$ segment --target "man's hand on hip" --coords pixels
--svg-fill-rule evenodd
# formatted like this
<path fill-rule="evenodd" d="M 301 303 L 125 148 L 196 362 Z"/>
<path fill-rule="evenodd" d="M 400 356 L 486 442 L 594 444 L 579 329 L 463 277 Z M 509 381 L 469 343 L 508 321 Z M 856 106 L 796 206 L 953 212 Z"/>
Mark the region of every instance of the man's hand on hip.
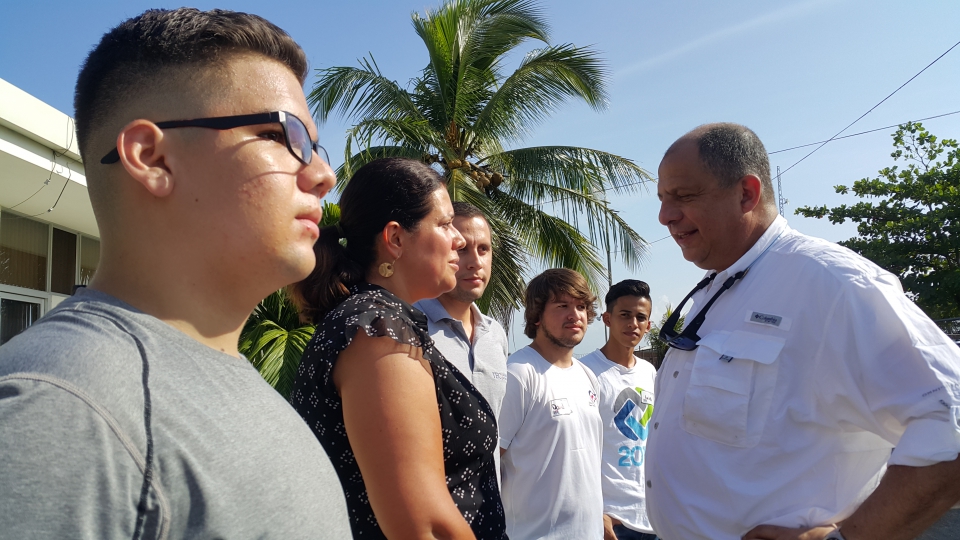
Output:
<path fill-rule="evenodd" d="M 604 536 L 603 540 L 618 540 L 616 535 L 613 529 L 614 525 L 620 524 L 620 521 L 615 519 L 608 515 L 604 514 L 603 517 L 604 532 Z"/>

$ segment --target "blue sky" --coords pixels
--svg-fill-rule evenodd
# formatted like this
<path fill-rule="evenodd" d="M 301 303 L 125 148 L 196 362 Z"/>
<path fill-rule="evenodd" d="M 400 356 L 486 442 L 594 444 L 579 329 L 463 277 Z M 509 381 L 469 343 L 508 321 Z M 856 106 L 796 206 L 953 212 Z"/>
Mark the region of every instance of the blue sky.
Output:
<path fill-rule="evenodd" d="M 751 126 L 772 151 L 827 139 L 869 109 L 960 40 L 960 3 L 955 0 L 815 0 L 714 2 L 686 0 L 668 2 L 548 0 L 542 3 L 552 28 L 551 42 L 593 46 L 606 59 L 610 72 L 610 107 L 600 114 L 579 103 L 571 103 L 533 131 L 522 145 L 577 145 L 609 151 L 632 159 L 655 175 L 661 154 L 672 141 L 696 125 L 713 121 L 734 121 Z M 6 1 L 0 19 L 0 77 L 72 116 L 72 91 L 79 65 L 102 34 L 118 22 L 151 7 L 179 7 L 180 3 L 128 1 Z M 288 31 L 304 48 L 313 68 L 356 64 L 357 59 L 371 52 L 386 75 L 404 84 L 426 64 L 425 53 L 411 27 L 409 14 L 439 5 L 425 0 L 357 1 L 349 2 L 197 2 L 198 9 L 218 7 L 260 14 Z M 830 143 L 782 176 L 785 215 L 797 230 L 836 241 L 854 236 L 855 227 L 794 216 L 797 206 L 850 203 L 857 199 L 835 195 L 832 186 L 875 176 L 878 170 L 892 164 L 890 129 Z M 648 281 L 653 291 L 655 319 L 669 302 L 675 306 L 703 273 L 683 259 L 678 248 L 658 223 L 656 189 L 651 185 L 646 193 L 611 199 L 623 216 L 651 244 L 644 265 L 635 273 L 614 263 L 613 281 L 632 277 Z M 959 46 L 848 131 L 853 133 L 960 110 L 960 50 Z M 348 120 L 336 119 L 321 127 L 320 136 L 336 164 L 341 161 Z M 927 128 L 942 138 L 960 138 L 960 114 L 923 122 Z M 772 154 L 772 167 L 789 168 L 812 148 Z M 603 325 L 595 322 L 577 353 L 586 353 L 603 343 Z M 528 343 L 514 325 L 512 349 Z"/>

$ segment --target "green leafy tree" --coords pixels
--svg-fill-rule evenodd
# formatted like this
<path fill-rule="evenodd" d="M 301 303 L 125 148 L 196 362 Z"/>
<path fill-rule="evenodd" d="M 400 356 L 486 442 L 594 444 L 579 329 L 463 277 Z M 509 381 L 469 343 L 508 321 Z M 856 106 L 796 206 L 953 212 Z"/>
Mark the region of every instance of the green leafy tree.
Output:
<path fill-rule="evenodd" d="M 858 236 L 839 243 L 857 252 L 899 277 L 906 291 L 931 318 L 960 317 L 960 151 L 956 140 L 941 140 L 924 129 L 920 123 L 906 123 L 893 134 L 895 151 L 891 155 L 895 161 L 905 161 L 906 167 L 893 166 L 882 169 L 876 179 L 866 178 L 856 181 L 851 188 L 835 186 L 837 193 L 846 195 L 851 191 L 858 197 L 872 199 L 876 202 L 859 202 L 851 206 L 843 205 L 830 209 L 825 206 L 799 208 L 795 213 L 808 217 L 827 218 L 835 225 L 849 220 L 857 223 Z"/>
<path fill-rule="evenodd" d="M 659 339 L 660 334 L 666 323 L 668 318 L 673 314 L 673 310 L 671 306 L 667 304 L 666 310 L 659 323 L 655 323 L 651 324 L 651 328 L 647 335 L 651 347 L 656 353 L 656 361 L 655 366 L 658 370 L 666 354 L 669 346 L 664 342 Z M 683 327 L 685 316 L 681 316 L 678 320 L 675 326 L 675 331 L 679 332 Z"/>
<path fill-rule="evenodd" d="M 594 51 L 569 44 L 549 45 L 547 26 L 537 3 L 529 0 L 450 0 L 435 11 L 412 15 L 413 28 L 426 47 L 427 66 L 404 87 L 383 75 L 371 54 L 356 66 L 323 68 L 308 100 L 319 123 L 335 112 L 358 122 L 348 131 L 344 165 L 337 171 L 341 189 L 355 169 L 374 159 L 387 156 L 411 157 L 431 164 L 445 175 L 452 200 L 472 203 L 484 212 L 491 224 L 496 252 L 491 282 L 478 304 L 482 310 L 505 322 L 522 303 L 525 271 L 532 261 L 551 267 L 567 267 L 581 272 L 593 285 L 603 283 L 604 267 L 596 246 L 616 252 L 628 267 L 638 268 L 646 243 L 607 203 L 606 191 L 622 194 L 638 191 L 650 175 L 628 159 L 598 150 L 568 146 L 546 146 L 508 149 L 569 99 L 581 100 L 599 111 L 606 106 L 607 69 Z M 508 72 L 506 64 L 510 52 L 531 39 L 544 45 L 526 54 L 515 71 Z"/>
<path fill-rule="evenodd" d="M 282 288 L 260 302 L 248 319 L 242 330 L 238 345 L 239 352 L 245 355 L 265 380 L 283 396 L 288 397 L 304 351 L 315 330 L 315 326 L 301 323 L 299 313 Z M 321 227 L 337 223 L 340 215 L 339 208 L 336 204 L 324 203 Z"/>

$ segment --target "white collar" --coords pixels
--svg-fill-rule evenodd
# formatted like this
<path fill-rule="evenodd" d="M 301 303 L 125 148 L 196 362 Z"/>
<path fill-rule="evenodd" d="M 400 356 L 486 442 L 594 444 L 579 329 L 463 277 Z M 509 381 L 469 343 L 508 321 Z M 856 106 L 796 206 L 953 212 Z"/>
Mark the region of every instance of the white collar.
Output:
<path fill-rule="evenodd" d="M 727 277 L 747 268 L 753 263 L 789 228 L 786 219 L 778 214 L 774 221 L 771 223 L 763 234 L 748 251 L 741 256 L 736 262 L 722 272 L 717 272 L 717 276 L 712 283 L 723 283 Z M 710 270 L 705 273 L 705 277 L 716 271 Z"/>

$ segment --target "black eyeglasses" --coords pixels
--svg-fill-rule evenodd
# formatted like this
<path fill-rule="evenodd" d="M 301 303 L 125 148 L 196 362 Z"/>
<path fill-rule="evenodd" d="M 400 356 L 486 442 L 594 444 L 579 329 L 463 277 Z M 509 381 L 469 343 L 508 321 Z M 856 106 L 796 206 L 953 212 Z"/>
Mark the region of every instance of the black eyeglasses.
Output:
<path fill-rule="evenodd" d="M 305 125 L 299 118 L 291 113 L 283 111 L 275 111 L 263 113 L 172 121 L 156 122 L 156 126 L 161 129 L 168 129 L 186 127 L 199 127 L 218 130 L 227 130 L 244 126 L 273 123 L 281 123 L 287 149 L 297 160 L 306 165 L 310 165 L 314 151 L 326 164 L 330 163 L 326 150 L 316 142 L 312 141 Z M 119 161 L 119 151 L 115 148 L 100 160 L 100 164 L 112 164 Z"/>
<path fill-rule="evenodd" d="M 713 281 L 717 274 L 714 273 L 704 279 L 684 298 L 664 324 L 659 335 L 659 339 L 671 347 L 681 350 L 690 351 L 696 349 L 701 338 L 696 334 L 705 320 L 706 313 L 722 293 L 731 287 L 737 281 L 743 278 L 749 270 L 748 268 L 733 275 L 726 279 L 720 289 L 703 307 L 687 327 L 680 334 L 675 329 L 679 319 L 682 307 L 695 293 L 704 288 Z"/>

